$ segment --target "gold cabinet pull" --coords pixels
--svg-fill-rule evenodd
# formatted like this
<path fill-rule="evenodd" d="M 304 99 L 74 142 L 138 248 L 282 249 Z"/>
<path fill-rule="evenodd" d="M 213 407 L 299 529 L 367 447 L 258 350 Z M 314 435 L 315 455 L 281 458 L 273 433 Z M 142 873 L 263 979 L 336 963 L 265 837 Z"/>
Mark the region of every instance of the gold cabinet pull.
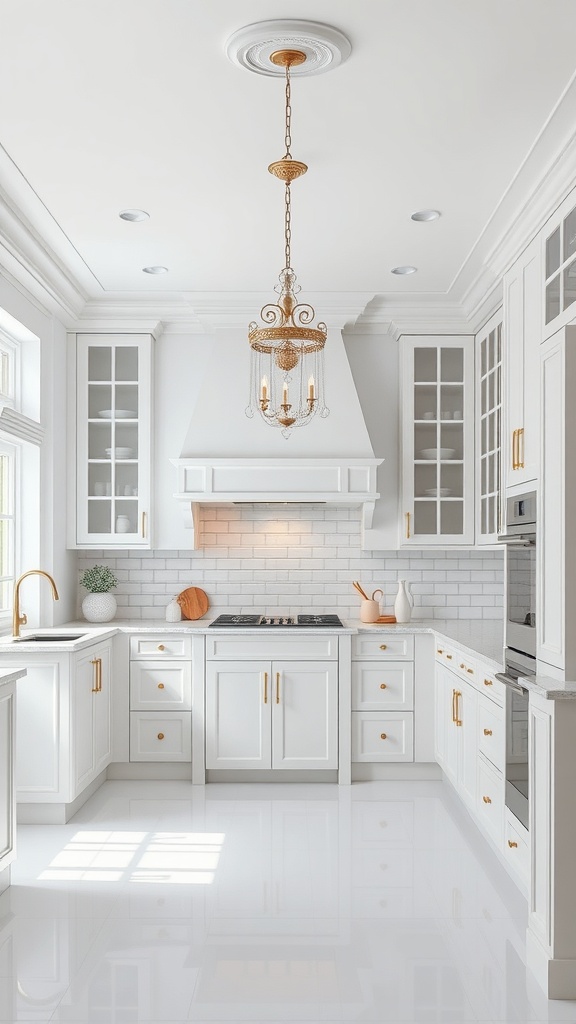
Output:
<path fill-rule="evenodd" d="M 517 430 L 514 430 L 512 434 L 512 470 L 516 470 L 517 468 L 516 443 L 517 435 Z"/>
<path fill-rule="evenodd" d="M 492 736 L 493 733 L 491 729 L 484 728 L 483 730 L 483 734 L 486 736 Z"/>
<path fill-rule="evenodd" d="M 146 527 L 147 515 L 144 510 L 141 514 L 141 535 L 144 540 L 146 537 Z"/>
<path fill-rule="evenodd" d="M 280 704 L 280 672 L 276 672 L 276 704 Z"/>
<path fill-rule="evenodd" d="M 163 740 L 164 738 L 164 733 L 161 732 L 157 734 L 158 741 L 159 740 Z"/>
<path fill-rule="evenodd" d="M 452 694 L 452 722 L 455 723 L 456 721 L 456 712 L 455 708 L 456 704 L 456 691 L 457 690 L 453 689 Z"/>
<path fill-rule="evenodd" d="M 91 663 L 94 667 L 93 674 L 93 679 L 94 685 L 92 689 L 92 693 L 97 693 L 102 691 L 102 658 L 91 659 Z"/>
<path fill-rule="evenodd" d="M 515 841 L 508 840 L 508 844 L 509 848 L 516 848 L 518 847 L 518 843 Z"/>
<path fill-rule="evenodd" d="M 483 682 L 485 683 L 483 684 L 487 686 L 491 686 L 493 685 L 493 681 L 485 678 Z"/>
<path fill-rule="evenodd" d="M 387 734 L 385 733 L 381 733 L 380 736 L 381 740 L 386 740 L 387 736 Z"/>
<path fill-rule="evenodd" d="M 525 460 L 524 455 L 524 427 L 518 429 L 517 451 L 518 455 L 517 468 L 519 469 L 523 469 Z"/>
<path fill-rule="evenodd" d="M 157 684 L 157 688 L 161 690 L 162 690 L 165 688 L 165 684 L 161 682 Z"/>
<path fill-rule="evenodd" d="M 459 727 L 462 726 L 462 721 L 459 716 L 459 704 L 458 706 L 459 699 L 463 694 L 458 690 L 454 691 L 455 697 L 455 717 L 454 719 L 455 725 Z"/>
<path fill-rule="evenodd" d="M 485 796 L 485 794 L 482 798 L 484 803 L 487 804 L 491 804 L 492 802 L 491 798 L 489 796 Z"/>
<path fill-rule="evenodd" d="M 405 513 L 406 517 L 406 539 L 410 539 L 411 534 L 410 523 L 410 518 L 411 514 L 412 513 L 409 512 Z"/>
<path fill-rule="evenodd" d="M 264 671 L 264 701 L 263 699 L 264 704 L 267 704 L 268 700 L 268 673 Z"/>
<path fill-rule="evenodd" d="M 443 650 L 444 649 L 437 649 L 437 654 L 442 655 L 444 653 Z"/>
<path fill-rule="evenodd" d="M 384 690 L 385 689 L 387 688 L 387 684 L 383 683 L 380 684 L 380 689 Z"/>
<path fill-rule="evenodd" d="M 380 646 L 380 650 L 385 650 L 387 649 L 387 645 L 385 644 L 381 644 Z"/>
<path fill-rule="evenodd" d="M 158 651 L 164 651 L 165 649 L 165 645 L 161 644 L 159 644 L 157 648 Z"/>
<path fill-rule="evenodd" d="M 474 670 L 471 668 L 466 668 L 466 672 L 469 674 L 474 674 Z"/>

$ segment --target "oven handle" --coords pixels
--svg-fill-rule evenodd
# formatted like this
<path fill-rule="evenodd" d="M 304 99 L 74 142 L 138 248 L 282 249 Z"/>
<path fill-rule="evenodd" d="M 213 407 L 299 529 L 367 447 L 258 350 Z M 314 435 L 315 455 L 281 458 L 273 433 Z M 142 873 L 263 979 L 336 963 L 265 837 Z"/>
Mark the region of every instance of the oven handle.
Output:
<path fill-rule="evenodd" d="M 511 689 L 524 695 L 528 694 L 528 689 L 520 684 L 518 682 L 515 678 L 503 673 L 497 673 L 494 674 L 496 679 L 497 679 Z"/>
<path fill-rule="evenodd" d="M 497 536 L 497 541 L 512 546 L 535 546 L 535 540 L 533 536 L 517 536 L 505 534 L 502 534 Z"/>

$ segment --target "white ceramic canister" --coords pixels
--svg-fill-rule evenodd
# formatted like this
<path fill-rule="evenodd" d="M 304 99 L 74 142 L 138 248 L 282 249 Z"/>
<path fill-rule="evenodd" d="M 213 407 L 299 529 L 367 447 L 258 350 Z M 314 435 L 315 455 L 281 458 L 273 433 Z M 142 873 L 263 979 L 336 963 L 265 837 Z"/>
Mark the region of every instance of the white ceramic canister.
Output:
<path fill-rule="evenodd" d="M 130 532 L 130 521 L 128 515 L 119 514 L 116 519 L 116 524 L 115 528 L 117 533 L 126 533 Z"/>
<path fill-rule="evenodd" d="M 180 604 L 178 602 L 176 596 L 167 604 L 165 616 L 167 622 L 180 622 L 182 617 Z"/>

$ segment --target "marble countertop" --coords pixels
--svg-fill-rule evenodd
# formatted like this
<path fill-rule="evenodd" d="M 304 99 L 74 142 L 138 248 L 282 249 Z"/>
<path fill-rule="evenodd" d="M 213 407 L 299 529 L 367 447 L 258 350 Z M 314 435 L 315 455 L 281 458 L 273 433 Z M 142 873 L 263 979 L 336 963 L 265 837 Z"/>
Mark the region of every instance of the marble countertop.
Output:
<path fill-rule="evenodd" d="M 342 628 L 324 627 L 290 627 L 214 629 L 210 627 L 211 618 L 206 617 L 197 621 L 185 620 L 175 623 L 167 623 L 165 619 L 145 620 L 115 619 L 111 624 L 99 625 L 82 620 L 70 622 L 56 628 L 24 631 L 23 636 L 16 640 L 9 636 L 0 637 L 0 655 L 22 653 L 28 656 L 33 653 L 76 651 L 121 632 L 136 634 L 180 634 L 211 635 L 228 632 L 237 635 L 259 635 L 272 633 L 282 635 L 352 635 L 373 632 L 384 633 L 433 634 L 439 642 L 453 643 L 469 656 L 481 658 L 492 673 L 503 670 L 503 624 L 496 620 L 416 619 L 404 624 L 367 624 L 357 620 L 344 621 Z M 528 689 L 541 697 L 552 700 L 576 698 L 576 682 L 561 682 L 542 675 L 522 680 Z M 27 634 L 82 634 L 77 640 L 67 641 L 25 642 Z M 20 670 L 3 675 L 6 682 L 24 673 Z"/>
<path fill-rule="evenodd" d="M 26 668 L 20 668 L 18 669 L 0 671 L 0 687 L 8 684 L 26 675 Z"/>

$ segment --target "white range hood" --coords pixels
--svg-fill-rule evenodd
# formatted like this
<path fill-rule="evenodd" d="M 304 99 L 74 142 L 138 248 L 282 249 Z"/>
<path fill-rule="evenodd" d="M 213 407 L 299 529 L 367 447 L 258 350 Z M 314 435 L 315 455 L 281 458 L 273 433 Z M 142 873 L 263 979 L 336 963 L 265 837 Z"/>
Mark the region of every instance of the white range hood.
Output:
<path fill-rule="evenodd" d="M 191 419 L 180 457 L 171 460 L 177 469 L 177 490 L 174 496 L 182 505 L 186 523 L 197 537 L 196 525 L 198 505 L 221 503 L 318 503 L 363 508 L 363 529 L 370 528 L 376 498 L 376 471 L 382 460 L 374 457 L 340 330 L 330 330 L 325 351 L 327 400 L 331 416 L 323 420 L 318 417 L 285 440 L 279 430 L 264 423 L 259 416 L 249 419 L 245 414 L 248 396 L 249 353 L 246 335 L 236 330 L 218 332 L 213 340 L 213 357 Z"/>

